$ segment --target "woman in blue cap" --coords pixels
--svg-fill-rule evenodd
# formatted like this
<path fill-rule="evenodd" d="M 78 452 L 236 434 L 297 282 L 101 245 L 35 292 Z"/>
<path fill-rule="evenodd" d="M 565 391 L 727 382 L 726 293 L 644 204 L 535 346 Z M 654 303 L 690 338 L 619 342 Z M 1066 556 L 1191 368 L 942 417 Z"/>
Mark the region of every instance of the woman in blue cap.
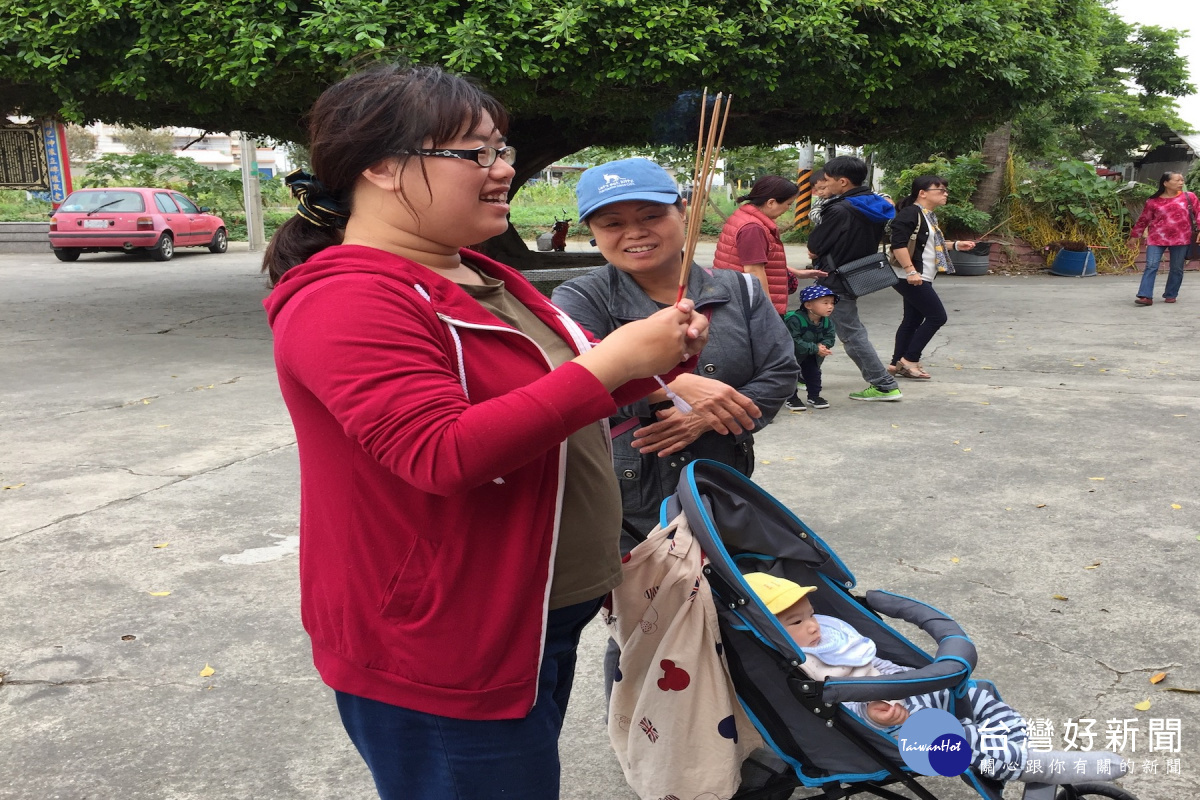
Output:
<path fill-rule="evenodd" d="M 784 322 L 792 338 L 796 358 L 799 364 L 801 379 L 805 386 L 808 404 L 817 409 L 828 408 L 829 404 L 822 396 L 821 364 L 824 358 L 830 354 L 835 341 L 835 328 L 831 316 L 839 297 L 830 289 L 819 284 L 803 288 L 799 294 L 800 308 L 785 315 Z M 784 403 L 789 410 L 796 412 L 805 410 L 804 402 L 799 398 L 797 391 Z"/>
<path fill-rule="evenodd" d="M 607 265 L 561 285 L 553 291 L 552 301 L 592 334 L 603 338 L 627 323 L 644 318 L 673 303 L 677 293 L 685 231 L 684 203 L 674 180 L 660 165 L 642 157 L 604 163 L 583 172 L 577 187 L 579 219 L 588 226 Z M 731 400 L 750 410 L 760 425 L 770 421 L 794 388 L 797 369 L 786 329 L 760 284 L 741 273 L 692 267 L 686 294 L 710 321 L 710 338 L 694 373 L 679 375 L 669 387 L 699 409 Z M 657 524 L 660 502 L 674 490 L 681 469 L 694 458 L 716 459 L 750 476 L 754 464 L 752 431 L 730 424 L 726 430 L 716 430 L 697 414 L 681 414 L 661 391 L 611 416 L 614 456 L 626 520 L 644 534 Z"/>
<path fill-rule="evenodd" d="M 685 235 L 685 205 L 674 179 L 658 164 L 640 157 L 601 164 L 582 173 L 577 188 L 578 218 L 588 226 L 607 265 L 555 288 L 552 301 L 594 336 L 601 337 L 674 303 L 677 294 Z M 678 375 L 668 386 L 698 410 L 720 412 L 723 404 L 744 407 L 761 427 L 772 419 L 796 385 L 797 367 L 788 332 L 766 293 L 752 276 L 728 270 L 707 270 L 692 264 L 685 294 L 710 321 L 708 342 L 694 372 Z M 681 470 L 696 457 L 718 460 L 749 476 L 754 468 L 753 431 L 729 418 L 723 431 L 695 413 L 683 414 L 660 392 L 620 409 L 610 419 L 614 465 L 620 488 L 625 521 L 643 536 L 659 523 L 659 507 L 674 490 Z M 612 640 L 605 661 L 606 687 L 611 687 L 620 652 Z M 624 555 L 637 543 L 632 536 L 622 534 L 621 548 Z"/>

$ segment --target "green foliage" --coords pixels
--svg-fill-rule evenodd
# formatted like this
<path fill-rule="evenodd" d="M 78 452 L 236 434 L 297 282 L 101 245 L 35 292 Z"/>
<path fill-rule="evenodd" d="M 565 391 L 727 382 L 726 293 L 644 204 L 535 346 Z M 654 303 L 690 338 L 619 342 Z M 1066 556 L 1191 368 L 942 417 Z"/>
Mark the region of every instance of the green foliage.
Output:
<path fill-rule="evenodd" d="M 949 159 L 943 156 L 936 156 L 928 161 L 888 175 L 884 188 L 896 201 L 910 194 L 913 179 L 923 175 L 938 175 L 946 181 L 949 188 L 948 203 L 937 211 L 940 225 L 952 236 L 956 233 L 982 233 L 990 227 L 991 214 L 973 207 L 970 202 L 980 179 L 989 171 L 978 151 Z"/>
<path fill-rule="evenodd" d="M 577 206 L 574 189 L 577 177 L 572 176 L 556 184 L 540 181 L 527 184 L 513 197 L 510 213 L 510 220 L 524 240 L 533 241 L 539 234 L 551 231 L 556 220 L 567 218 L 575 219 Z M 568 231 L 568 236 L 590 238 L 589 231 L 576 220 Z"/>
<path fill-rule="evenodd" d="M 398 4 L 390 0 L 188 0 L 25 1 L 4 4 L 0 18 L 0 105 L 33 114 L 61 114 L 76 122 L 101 118 L 134 126 L 184 125 L 213 130 L 239 129 L 288 141 L 303 139 L 297 122 L 322 88 L 349 71 L 376 60 L 436 63 L 472 75 L 495 90 L 516 116 L 510 139 L 525 151 L 532 170 L 589 144 L 695 143 L 694 113 L 679 96 L 707 85 L 735 96 L 725 146 L 789 142 L 801 138 L 848 143 L 888 140 L 931 141 L 988 130 L 1023 108 L 1089 85 L 1101 0 L 795 0 L 779 3 L 645 1 L 517 0 L 510 3 L 434 0 Z"/>
<path fill-rule="evenodd" d="M 26 192 L 22 190 L 0 190 L 0 221 L 8 222 L 47 221 L 52 207 L 48 201 L 29 199 Z"/>
<path fill-rule="evenodd" d="M 1133 267 L 1138 249 L 1128 247 L 1126 240 L 1135 210 L 1154 189 L 1142 183 L 1131 187 L 1099 177 L 1091 164 L 1077 161 L 1064 161 L 1050 168 L 1036 168 L 1010 159 L 1005 182 L 1008 195 L 1004 204 L 1009 229 L 1033 246 L 1051 252 L 1064 245 L 1064 241 L 1080 241 L 1093 248 L 1100 272 L 1117 272 Z"/>
<path fill-rule="evenodd" d="M 1122 184 L 1099 177 L 1093 165 L 1078 161 L 1063 161 L 1049 169 L 1033 170 L 1028 173 L 1029 177 L 1014 188 L 1016 198 L 1045 212 L 1047 216 L 1063 229 L 1075 225 L 1086 228 L 1099 226 L 1103 220 L 1119 215 L 1123 205 Z"/>
<path fill-rule="evenodd" d="M 211 170 L 189 158 L 162 154 L 139 153 L 131 155 L 106 154 L 88 165 L 86 174 L 81 176 L 77 182 L 80 187 L 139 186 L 171 188 L 184 193 L 199 205 L 209 207 L 216 213 L 224 216 L 243 209 L 241 177 L 240 172 Z"/>
<path fill-rule="evenodd" d="M 1034 104 L 1017 117 L 1015 141 L 1019 152 L 1032 159 L 1080 158 L 1094 153 L 1106 164 L 1126 163 L 1137 148 L 1152 143 L 1169 129 L 1186 134 L 1191 129 L 1179 116 L 1174 98 L 1193 93 L 1195 87 L 1188 83 L 1187 61 L 1177 50 L 1185 31 L 1127 24 L 1114 13 L 1105 10 L 1094 52 L 1095 65 L 1091 84 L 1063 96 L 1059 101 Z"/>
<path fill-rule="evenodd" d="M 640 157 L 650 159 L 674 174 L 679 182 L 686 183 L 692 174 L 695 158 L 695 145 L 667 145 L 642 144 L 625 146 L 596 146 L 585 148 L 567 159 L 568 163 L 593 166 L 615 160 Z"/>
<path fill-rule="evenodd" d="M 248 241 L 245 211 L 238 210 L 222 216 L 225 222 L 230 241 Z M 270 239 L 276 229 L 284 222 L 294 216 L 294 209 L 266 208 L 263 212 L 263 220 L 266 239 Z"/>
<path fill-rule="evenodd" d="M 794 146 L 779 147 L 761 146 L 752 146 L 731 149 L 721 153 L 726 162 L 724 176 L 727 185 L 734 186 L 740 181 L 745 186 L 752 185 L 755 180 L 766 175 L 777 175 L 794 181 L 797 176 L 799 153 Z"/>

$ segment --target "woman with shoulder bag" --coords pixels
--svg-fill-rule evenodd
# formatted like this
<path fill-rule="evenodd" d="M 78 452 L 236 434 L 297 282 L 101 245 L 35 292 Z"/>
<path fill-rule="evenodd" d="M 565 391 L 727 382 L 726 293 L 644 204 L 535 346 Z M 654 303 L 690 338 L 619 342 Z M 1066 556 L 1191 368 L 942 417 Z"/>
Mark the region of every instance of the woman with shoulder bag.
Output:
<path fill-rule="evenodd" d="M 940 269 L 953 273 L 953 267 L 946 255 L 948 247 L 958 251 L 970 251 L 976 246 L 974 241 L 954 241 L 947 243 L 940 229 L 935 211 L 948 201 L 948 186 L 944 179 L 935 175 L 924 175 L 913 179 L 910 194 L 897 204 L 897 213 L 891 224 L 891 263 L 900 281 L 894 288 L 903 297 L 903 318 L 896 332 L 894 353 L 887 372 L 901 377 L 926 380 L 931 377 L 920 364 L 923 351 L 935 334 L 948 321 L 945 309 L 932 284 Z"/>
<path fill-rule="evenodd" d="M 1200 241 L 1200 233 L 1197 229 L 1197 221 L 1200 217 L 1200 205 L 1195 194 L 1186 190 L 1183 175 L 1177 172 L 1166 172 L 1160 176 L 1157 192 L 1150 197 L 1130 233 L 1130 247 L 1136 247 L 1143 233 L 1147 231 L 1146 263 L 1135 303 L 1141 306 L 1152 306 L 1155 280 L 1164 253 L 1169 254 L 1169 271 L 1163 295 L 1164 303 L 1175 303 L 1183 279 L 1185 263 L 1190 245 Z"/>

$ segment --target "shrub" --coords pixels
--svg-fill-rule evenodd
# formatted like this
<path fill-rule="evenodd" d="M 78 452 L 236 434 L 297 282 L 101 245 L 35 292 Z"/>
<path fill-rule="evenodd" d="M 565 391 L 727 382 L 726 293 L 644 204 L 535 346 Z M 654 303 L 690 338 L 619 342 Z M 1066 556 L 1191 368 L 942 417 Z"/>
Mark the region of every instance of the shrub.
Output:
<path fill-rule="evenodd" d="M 976 190 L 979 181 L 989 170 L 978 151 L 950 159 L 938 155 L 925 162 L 899 172 L 893 181 L 888 181 L 885 188 L 895 200 L 908 196 L 914 179 L 922 175 L 938 175 L 946 181 L 950 190 L 948 201 L 937 213 L 939 223 L 949 238 L 969 238 L 964 234 L 984 232 L 990 227 L 991 213 L 974 208 L 970 201 Z"/>
<path fill-rule="evenodd" d="M 0 190 L 0 221 L 13 222 L 26 222 L 31 221 L 44 222 L 48 221 L 52 205 L 46 200 L 32 198 L 23 190 Z"/>
<path fill-rule="evenodd" d="M 1049 168 L 1037 168 L 1018 163 L 1010 157 L 1006 170 L 1006 185 L 1008 196 L 1005 202 L 1011 231 L 1035 247 L 1048 253 L 1063 249 L 1063 241 L 1077 241 L 1095 250 L 1098 272 L 1116 272 L 1132 267 L 1137 256 L 1137 248 L 1129 248 L 1126 241 L 1131 219 L 1130 205 L 1144 199 L 1153 191 L 1151 187 L 1139 184 L 1131 187 L 1098 176 L 1093 166 L 1085 162 L 1065 160 Z"/>

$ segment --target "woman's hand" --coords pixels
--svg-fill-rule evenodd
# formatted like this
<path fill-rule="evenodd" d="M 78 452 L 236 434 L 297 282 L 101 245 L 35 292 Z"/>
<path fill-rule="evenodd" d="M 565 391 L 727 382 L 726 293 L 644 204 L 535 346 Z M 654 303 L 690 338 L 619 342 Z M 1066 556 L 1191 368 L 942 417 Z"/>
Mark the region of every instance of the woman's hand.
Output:
<path fill-rule="evenodd" d="M 678 375 L 669 386 L 674 392 L 689 403 L 693 410 L 691 416 L 698 416 L 706 422 L 706 428 L 722 434 L 738 434 L 755 428 L 754 420 L 762 416 L 762 412 L 753 401 L 729 385 L 717 380 L 689 373 Z"/>
<path fill-rule="evenodd" d="M 680 451 L 696 440 L 700 435 L 712 429 L 704 417 L 696 413 L 682 414 L 675 407 L 657 412 L 659 421 L 635 431 L 631 445 L 643 454 L 655 453 L 660 457 L 665 457 Z"/>
<path fill-rule="evenodd" d="M 828 272 L 817 269 L 800 269 L 787 267 L 788 271 L 798 278 L 805 279 L 816 279 L 823 278 L 828 276 Z"/>
<path fill-rule="evenodd" d="M 633 379 L 653 376 L 667 371 L 701 351 L 706 343 L 708 334 L 708 319 L 695 311 L 691 300 L 684 299 L 676 305 L 663 309 L 644 319 L 628 323 L 616 329 L 595 347 L 573 360 L 590 371 L 610 391 Z"/>
<path fill-rule="evenodd" d="M 915 271 L 906 273 L 906 282 L 910 285 L 916 286 L 921 284 L 923 281 L 921 274 L 917 271 Z"/>
<path fill-rule="evenodd" d="M 956 250 L 962 252 L 967 252 L 973 250 L 977 243 L 973 241 L 957 240 L 956 243 Z"/>

